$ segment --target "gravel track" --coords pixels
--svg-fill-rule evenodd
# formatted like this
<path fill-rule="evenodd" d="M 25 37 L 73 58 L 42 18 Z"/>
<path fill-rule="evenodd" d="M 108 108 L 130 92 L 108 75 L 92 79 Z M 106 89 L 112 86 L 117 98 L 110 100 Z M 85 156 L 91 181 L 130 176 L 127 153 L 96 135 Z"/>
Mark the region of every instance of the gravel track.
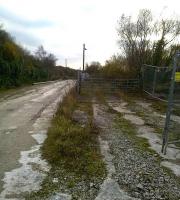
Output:
<path fill-rule="evenodd" d="M 113 162 L 116 170 L 116 174 L 114 174 L 114 178 L 119 184 L 120 188 L 127 192 L 133 197 L 138 198 L 144 200 L 180 200 L 180 180 L 171 173 L 168 173 L 168 171 L 160 166 L 159 159 L 156 154 L 149 151 L 145 151 L 137 146 L 137 145 L 133 139 L 121 131 L 120 128 L 115 128 L 114 124 L 114 120 L 117 116 L 117 114 L 108 112 L 108 107 L 106 107 L 99 105 L 99 110 L 98 114 L 99 116 L 99 120 L 98 124 L 102 131 L 100 136 L 109 143 L 111 153 L 114 157 Z"/>

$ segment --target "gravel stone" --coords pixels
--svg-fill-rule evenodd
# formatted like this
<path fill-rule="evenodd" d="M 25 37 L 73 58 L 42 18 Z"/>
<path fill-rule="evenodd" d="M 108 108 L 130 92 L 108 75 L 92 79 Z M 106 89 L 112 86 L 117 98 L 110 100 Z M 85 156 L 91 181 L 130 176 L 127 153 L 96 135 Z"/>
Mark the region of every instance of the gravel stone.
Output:
<path fill-rule="evenodd" d="M 85 125 L 88 123 L 88 116 L 86 112 L 80 110 L 76 110 L 73 112 L 72 119 L 76 122 L 77 122 L 82 125 L 84 126 Z"/>
<path fill-rule="evenodd" d="M 139 198 L 143 200 L 161 200 L 159 199 L 168 200 L 180 200 L 180 179 L 172 173 L 168 173 L 164 168 L 160 166 L 160 162 L 158 157 L 149 151 L 145 151 L 137 146 L 131 137 L 123 133 L 120 129 L 115 127 L 113 121 L 116 117 L 117 113 L 109 113 L 107 108 L 104 108 L 104 106 L 99 105 L 99 111 L 98 113 L 100 121 L 101 133 L 101 137 L 109 143 L 110 151 L 113 156 L 113 162 L 115 167 L 116 173 L 113 178 L 118 181 L 120 187 L 130 194 L 132 197 Z"/>

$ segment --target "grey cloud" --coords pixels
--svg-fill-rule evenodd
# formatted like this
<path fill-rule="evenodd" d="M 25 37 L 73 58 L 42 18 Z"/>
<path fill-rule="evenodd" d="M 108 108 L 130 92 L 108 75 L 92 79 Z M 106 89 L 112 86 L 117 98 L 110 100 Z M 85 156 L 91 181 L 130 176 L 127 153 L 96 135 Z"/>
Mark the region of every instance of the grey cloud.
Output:
<path fill-rule="evenodd" d="M 26 45 L 31 46 L 33 47 L 38 46 L 41 44 L 41 40 L 38 38 L 25 32 L 15 30 L 11 30 L 13 31 L 10 31 L 13 37 L 15 37 L 16 41 L 17 41 Z"/>
<path fill-rule="evenodd" d="M 23 19 L 20 17 L 12 13 L 8 10 L 4 8 L 1 7 L 0 10 L 0 19 L 4 19 L 12 23 L 17 24 L 23 27 L 28 28 L 39 28 L 48 27 L 53 25 L 53 23 L 47 20 L 31 20 Z"/>

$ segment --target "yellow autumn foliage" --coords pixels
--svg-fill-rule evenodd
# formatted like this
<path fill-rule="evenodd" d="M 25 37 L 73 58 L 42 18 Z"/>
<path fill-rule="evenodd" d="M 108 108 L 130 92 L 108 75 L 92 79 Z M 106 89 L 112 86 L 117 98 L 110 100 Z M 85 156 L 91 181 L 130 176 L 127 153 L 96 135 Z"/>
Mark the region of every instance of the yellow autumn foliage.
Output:
<path fill-rule="evenodd" d="M 15 44 L 10 41 L 6 41 L 3 46 L 3 55 L 5 59 L 10 60 L 8 61 L 14 60 L 20 57 L 20 54 L 19 50 Z"/>

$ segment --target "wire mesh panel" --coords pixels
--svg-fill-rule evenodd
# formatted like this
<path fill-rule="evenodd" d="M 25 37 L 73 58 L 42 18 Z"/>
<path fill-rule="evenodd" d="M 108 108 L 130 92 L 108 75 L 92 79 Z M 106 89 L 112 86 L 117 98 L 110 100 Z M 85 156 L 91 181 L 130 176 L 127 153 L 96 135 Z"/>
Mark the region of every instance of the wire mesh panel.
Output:
<path fill-rule="evenodd" d="M 147 93 L 154 97 L 166 102 L 168 101 L 168 97 L 169 93 L 171 80 L 172 76 L 172 67 L 160 67 L 148 65 L 143 65 L 143 70 L 142 68 L 143 74 L 143 90 Z M 173 102 L 177 104 L 178 103 L 180 103 L 180 82 L 178 81 L 176 82 L 175 80 L 174 91 L 174 95 Z M 179 69 L 180 68 L 177 68 L 177 72 Z"/>
<path fill-rule="evenodd" d="M 165 123 L 164 130 L 162 136 L 163 140 L 162 145 L 162 152 L 166 154 L 166 149 L 168 145 L 172 148 L 179 148 L 180 146 L 180 91 L 180 68 L 179 64 L 178 59 L 180 56 L 179 54 L 176 54 L 174 58 L 174 62 L 172 67 L 160 67 L 148 65 L 143 65 L 142 72 L 143 86 L 143 90 L 151 96 L 164 102 L 167 107 Z"/>
<path fill-rule="evenodd" d="M 174 101 L 175 105 L 179 105 L 180 107 L 180 82 L 175 82 L 174 96 Z"/>
<path fill-rule="evenodd" d="M 148 65 L 143 65 L 143 90 L 147 93 L 154 97 L 166 102 L 168 101 L 168 98 L 171 80 L 172 72 L 172 67 L 160 67 Z M 180 103 L 180 82 L 175 82 L 174 93 L 174 97 L 173 99 L 174 103 Z"/>
<path fill-rule="evenodd" d="M 117 92 L 121 90 L 131 91 L 131 92 L 136 90 L 139 89 L 139 79 L 113 79 L 95 78 L 88 78 L 81 80 L 81 90 L 85 89 L 89 91 L 89 92 L 93 92 L 99 90 L 100 90 L 105 93 L 110 93 Z"/>
<path fill-rule="evenodd" d="M 163 101 L 167 101 L 168 99 L 169 89 L 171 80 L 172 68 L 166 67 L 160 67 L 148 65 L 143 65 L 143 90 L 147 93 L 151 95 L 155 98 L 158 98 L 162 100 Z"/>

